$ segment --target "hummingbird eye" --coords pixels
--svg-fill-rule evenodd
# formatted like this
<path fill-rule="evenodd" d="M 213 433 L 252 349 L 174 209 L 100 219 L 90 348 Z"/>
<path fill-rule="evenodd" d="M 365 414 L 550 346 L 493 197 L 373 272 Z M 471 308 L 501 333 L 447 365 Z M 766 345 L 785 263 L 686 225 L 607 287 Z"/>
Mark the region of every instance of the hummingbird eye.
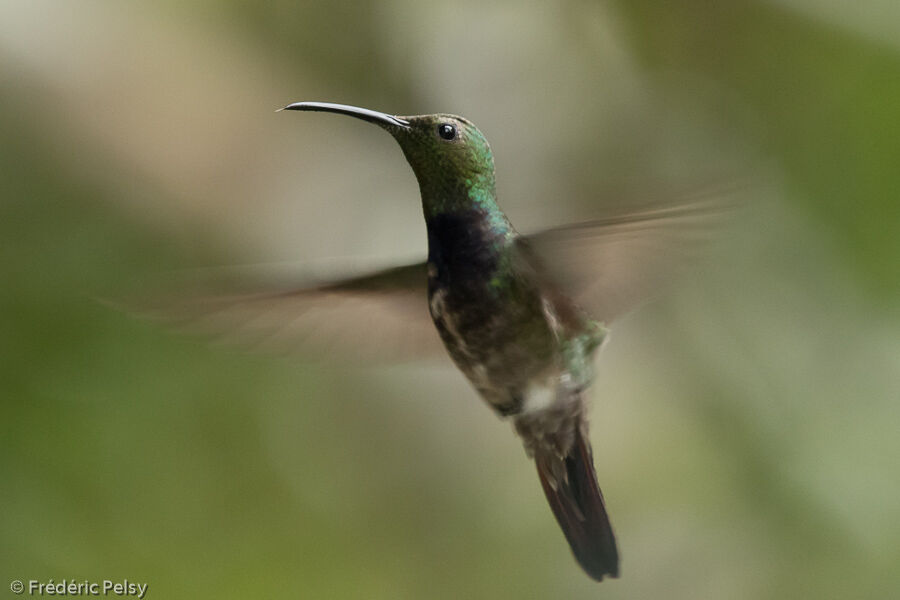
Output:
<path fill-rule="evenodd" d="M 456 126 L 449 124 L 445 123 L 438 126 L 438 133 L 441 138 L 448 141 L 455 139 L 457 133 Z"/>

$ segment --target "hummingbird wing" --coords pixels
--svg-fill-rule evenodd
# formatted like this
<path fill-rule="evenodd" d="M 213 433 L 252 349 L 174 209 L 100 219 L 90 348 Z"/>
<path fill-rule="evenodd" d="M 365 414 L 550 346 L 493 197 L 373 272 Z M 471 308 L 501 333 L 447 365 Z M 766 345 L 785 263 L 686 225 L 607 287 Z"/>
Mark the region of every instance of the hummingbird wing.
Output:
<path fill-rule="evenodd" d="M 724 217 L 729 207 L 719 202 L 702 202 L 660 207 L 548 229 L 521 238 L 523 244 L 537 259 L 547 280 L 558 286 L 594 318 L 607 323 L 627 311 L 653 294 L 696 254 L 703 241 L 709 241 L 716 229 L 716 222 Z"/>
<path fill-rule="evenodd" d="M 204 292 L 190 294 L 178 293 L 156 301 L 129 304 L 138 314 L 166 323 L 177 330 L 210 338 L 217 344 L 247 348 L 267 353 L 283 354 L 297 352 L 316 358 L 348 357 L 366 361 L 392 361 L 445 354 L 427 309 L 426 267 L 424 261 L 331 282 L 262 292 L 215 294 Z"/>

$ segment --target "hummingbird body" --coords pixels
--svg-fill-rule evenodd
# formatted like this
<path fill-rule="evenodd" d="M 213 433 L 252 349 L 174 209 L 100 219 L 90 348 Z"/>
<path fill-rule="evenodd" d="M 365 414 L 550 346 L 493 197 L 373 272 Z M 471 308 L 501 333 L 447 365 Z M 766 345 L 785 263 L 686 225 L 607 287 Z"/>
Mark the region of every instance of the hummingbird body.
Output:
<path fill-rule="evenodd" d="M 452 359 L 492 408 L 505 417 L 538 412 L 566 399 L 591 383 L 590 355 L 602 340 L 603 333 L 567 299 L 542 289 L 539 272 L 526 253 L 521 238 L 511 228 L 499 235 L 489 225 L 489 216 L 478 210 L 458 215 L 443 215 L 429 219 L 428 294 L 430 314 Z M 587 337 L 588 343 L 578 346 Z"/>
<path fill-rule="evenodd" d="M 490 407 L 503 417 L 511 417 L 528 455 L 534 458 L 546 497 L 579 563 L 593 579 L 618 575 L 618 553 L 593 468 L 582 392 L 591 384 L 593 355 L 605 337 L 606 329 L 591 319 L 559 288 L 526 239 L 515 231 L 496 202 L 493 157 L 485 137 L 465 118 L 445 114 L 399 117 L 343 105 L 304 102 L 290 105 L 285 109 L 338 112 L 383 126 L 399 143 L 418 180 L 428 236 L 427 294 L 429 313 L 450 356 Z"/>
<path fill-rule="evenodd" d="M 584 388 L 590 383 L 590 355 L 603 337 L 572 302 L 554 289 L 542 267 L 496 203 L 493 155 L 485 138 L 468 120 L 449 114 L 403 118 L 410 126 L 395 134 L 419 181 L 428 237 L 428 297 L 430 314 L 450 356 L 492 408 L 505 417 L 532 412 L 566 400 L 573 392 Z M 592 342 L 575 351 L 575 341 L 587 335 Z M 448 139 L 443 136 L 440 128 L 446 128 Z"/>

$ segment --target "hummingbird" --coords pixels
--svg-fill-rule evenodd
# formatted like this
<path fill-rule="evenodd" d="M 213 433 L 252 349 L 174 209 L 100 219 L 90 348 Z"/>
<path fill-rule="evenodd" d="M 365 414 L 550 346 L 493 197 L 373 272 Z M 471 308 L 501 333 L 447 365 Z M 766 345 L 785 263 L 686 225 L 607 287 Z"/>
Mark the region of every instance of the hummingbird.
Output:
<path fill-rule="evenodd" d="M 688 227 L 709 214 L 708 205 L 675 205 L 557 227 L 528 235 L 518 233 L 497 203 L 494 160 L 488 140 L 469 119 L 450 114 L 399 116 L 353 106 L 321 102 L 295 102 L 278 110 L 326 112 L 349 116 L 381 127 L 397 141 L 418 182 L 427 235 L 427 259 L 354 277 L 289 290 L 206 299 L 180 315 L 189 320 L 201 315 L 221 330 L 223 323 L 271 333 L 264 341 L 284 337 L 283 329 L 302 326 L 314 312 L 319 335 L 331 325 L 343 336 L 352 329 L 352 342 L 361 347 L 372 343 L 376 354 L 385 352 L 386 343 L 372 329 L 374 322 L 388 323 L 412 355 L 420 355 L 422 346 L 440 340 L 450 358 L 496 415 L 511 422 L 536 470 L 543 492 L 579 566 L 596 581 L 619 576 L 619 551 L 594 468 L 585 395 L 594 378 L 594 356 L 607 338 L 609 322 L 647 295 L 648 282 L 669 271 L 666 260 Z M 334 324 L 321 315 L 346 306 Z"/>
<path fill-rule="evenodd" d="M 351 106 L 314 102 L 288 104 L 283 110 L 333 112 L 362 119 L 385 129 L 398 142 L 418 181 L 428 240 L 428 257 L 424 266 L 429 314 L 450 357 L 493 411 L 511 420 L 536 468 L 547 500 L 579 564 L 594 580 L 619 576 L 619 561 L 617 545 L 594 470 L 583 392 L 592 383 L 592 357 L 607 335 L 604 325 L 592 319 L 564 293 L 526 239 L 518 234 L 496 202 L 494 159 L 487 140 L 475 125 L 463 117 L 447 114 L 400 117 Z"/>
<path fill-rule="evenodd" d="M 428 257 L 425 263 L 420 287 L 427 281 L 428 310 L 449 355 L 485 401 L 499 416 L 511 419 L 528 455 L 533 458 L 548 502 L 580 565 L 595 580 L 619 575 L 619 553 L 594 470 L 583 391 L 591 384 L 593 355 L 606 336 L 606 327 L 589 317 L 555 282 L 552 273 L 513 227 L 497 203 L 493 154 L 486 138 L 469 120 L 455 115 L 441 114 L 401 117 L 345 105 L 316 102 L 296 102 L 283 110 L 332 112 L 368 121 L 386 130 L 398 142 L 419 183 L 428 239 Z M 391 271 L 376 277 L 406 275 Z"/>

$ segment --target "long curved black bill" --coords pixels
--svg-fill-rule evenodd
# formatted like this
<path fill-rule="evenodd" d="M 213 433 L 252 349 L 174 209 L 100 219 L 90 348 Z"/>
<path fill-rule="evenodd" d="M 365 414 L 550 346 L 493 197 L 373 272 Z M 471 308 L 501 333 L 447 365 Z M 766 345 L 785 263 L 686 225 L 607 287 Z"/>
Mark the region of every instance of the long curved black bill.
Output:
<path fill-rule="evenodd" d="M 409 122 L 392 115 L 363 108 L 340 104 L 319 102 L 297 102 L 288 105 L 279 110 L 315 111 L 330 112 L 352 116 L 369 122 L 381 125 L 388 125 L 405 128 L 409 128 Z"/>

